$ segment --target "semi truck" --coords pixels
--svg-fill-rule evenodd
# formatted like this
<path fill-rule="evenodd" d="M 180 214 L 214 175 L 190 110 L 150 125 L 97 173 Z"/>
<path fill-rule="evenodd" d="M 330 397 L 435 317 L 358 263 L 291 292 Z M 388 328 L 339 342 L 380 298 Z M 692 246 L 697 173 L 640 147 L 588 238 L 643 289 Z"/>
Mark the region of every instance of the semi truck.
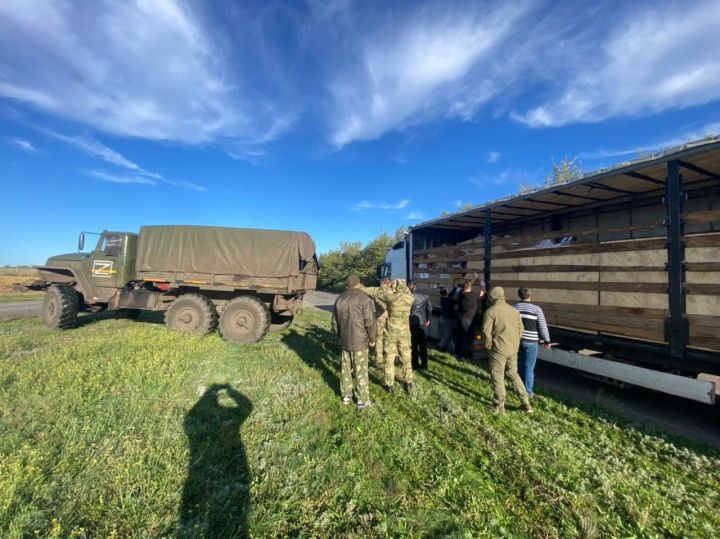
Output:
<path fill-rule="evenodd" d="M 540 350 L 539 359 L 581 370 L 598 377 L 644 387 L 712 404 L 716 396 L 715 381 L 720 371 L 720 139 L 692 143 L 583 176 L 577 180 L 553 185 L 481 205 L 411 227 L 405 239 L 392 246 L 378 272 L 378 276 L 410 278 L 438 305 L 440 289 L 479 275 L 488 287 L 502 285 L 510 299 L 521 285 L 531 288 L 534 300 L 544 308 L 555 347 Z M 431 336 L 437 332 L 437 321 L 431 322 Z"/>
<path fill-rule="evenodd" d="M 47 326 L 61 330 L 73 327 L 80 312 L 119 311 L 129 316 L 138 316 L 143 310 L 164 312 L 166 328 L 183 333 L 202 335 L 217 329 L 225 339 L 239 343 L 258 342 L 271 330 L 282 330 L 290 325 L 294 316 L 301 308 L 304 293 L 315 289 L 319 267 L 314 242 L 308 234 L 301 232 L 198 226 L 142 226 L 139 233 L 107 231 L 100 232 L 96 247 L 89 253 L 83 252 L 86 234 L 81 232 L 78 243 L 79 252 L 54 256 L 38 268 L 39 278 L 25 288 L 46 291 L 43 307 L 43 319 Z"/>

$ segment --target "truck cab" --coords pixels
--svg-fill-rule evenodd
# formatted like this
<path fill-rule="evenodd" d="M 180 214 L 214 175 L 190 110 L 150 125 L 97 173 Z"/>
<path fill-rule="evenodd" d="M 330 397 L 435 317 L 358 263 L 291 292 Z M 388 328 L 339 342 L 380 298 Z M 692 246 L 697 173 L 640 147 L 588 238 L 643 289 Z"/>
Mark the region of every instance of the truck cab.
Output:
<path fill-rule="evenodd" d="M 378 265 L 377 270 L 377 274 L 378 280 L 382 279 L 386 277 L 392 279 L 407 279 L 410 277 L 408 273 L 409 247 L 409 234 L 403 240 L 395 243 L 388 251 L 383 264 Z"/>
<path fill-rule="evenodd" d="M 37 267 L 41 278 L 47 282 L 75 284 L 83 296 L 85 302 L 89 304 L 106 303 L 135 276 L 135 260 L 137 248 L 138 235 L 134 233 L 109 231 L 103 231 L 99 236 L 96 246 L 90 253 L 83 252 L 87 233 L 81 233 L 78 242 L 78 252 L 50 257 L 44 266 Z"/>

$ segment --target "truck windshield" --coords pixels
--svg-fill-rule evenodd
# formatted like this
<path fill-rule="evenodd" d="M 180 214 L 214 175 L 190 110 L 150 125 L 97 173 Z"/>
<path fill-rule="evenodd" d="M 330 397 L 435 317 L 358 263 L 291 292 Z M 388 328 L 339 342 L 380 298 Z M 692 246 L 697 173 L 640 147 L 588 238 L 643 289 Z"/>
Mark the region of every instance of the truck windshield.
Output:
<path fill-rule="evenodd" d="M 122 236 L 118 235 L 107 235 L 103 237 L 102 244 L 100 250 L 104 255 L 109 256 L 120 256 L 122 247 Z"/>

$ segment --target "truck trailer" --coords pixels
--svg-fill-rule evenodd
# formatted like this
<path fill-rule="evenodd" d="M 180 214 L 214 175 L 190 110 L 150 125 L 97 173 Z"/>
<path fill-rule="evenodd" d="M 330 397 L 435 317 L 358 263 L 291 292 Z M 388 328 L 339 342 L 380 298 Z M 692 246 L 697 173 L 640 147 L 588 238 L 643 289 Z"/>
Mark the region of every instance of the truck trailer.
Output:
<path fill-rule="evenodd" d="M 58 330 L 74 327 L 79 312 L 120 311 L 129 316 L 137 316 L 142 310 L 164 311 L 167 328 L 187 334 L 206 334 L 217 328 L 225 339 L 240 343 L 260 341 L 269 330 L 280 330 L 290 326 L 294 315 L 301 309 L 304 293 L 315 289 L 319 267 L 314 241 L 304 232 L 196 226 L 143 226 L 139 233 L 103 231 L 94 249 L 88 253 L 83 252 L 86 233 L 81 233 L 78 244 L 80 252 L 50 257 L 44 266 L 37 267 L 40 279 L 27 285 L 28 289 L 47 290 L 42 310 L 45 324 Z"/>
<path fill-rule="evenodd" d="M 439 290 L 478 273 L 488 286 L 502 285 L 510 299 L 521 285 L 532 289 L 534 299 L 544 310 L 556 348 L 540 350 L 539 359 L 579 369 L 594 375 L 714 404 L 716 391 L 712 381 L 697 379 L 700 374 L 719 375 L 720 367 L 720 140 L 697 142 L 586 175 L 579 179 L 492 202 L 411 227 L 405 240 L 394 245 L 378 272 L 378 276 L 409 277 L 438 305 Z"/>

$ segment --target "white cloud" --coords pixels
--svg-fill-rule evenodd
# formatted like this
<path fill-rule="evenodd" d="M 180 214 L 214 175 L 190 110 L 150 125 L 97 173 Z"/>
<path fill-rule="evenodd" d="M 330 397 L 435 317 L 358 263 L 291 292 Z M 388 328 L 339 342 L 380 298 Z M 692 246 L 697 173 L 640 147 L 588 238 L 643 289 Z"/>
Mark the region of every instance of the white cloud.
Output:
<path fill-rule="evenodd" d="M 36 151 L 36 149 L 32 143 L 26 140 L 22 139 L 17 139 L 17 138 L 12 140 L 15 145 L 22 150 L 26 152 L 31 153 Z"/>
<path fill-rule="evenodd" d="M 226 49 L 213 40 L 197 10 L 180 0 L 138 0 L 134 2 L 104 2 L 78 3 L 47 0 L 4 0 L 0 5 L 0 89 L 0 96 L 24 103 L 57 116 L 80 122 L 107 133 L 148 139 L 177 141 L 192 144 L 232 139 L 248 142 L 265 142 L 286 130 L 293 120 L 294 112 L 277 110 L 269 100 L 243 86 L 238 73 L 233 73 Z M 237 66 L 249 63 L 242 50 L 235 50 L 231 59 Z"/>
<path fill-rule="evenodd" d="M 720 122 L 714 122 L 696 128 L 683 130 L 681 134 L 677 136 L 660 140 L 653 143 L 642 144 L 632 148 L 609 149 L 603 148 L 591 151 L 580 153 L 579 158 L 589 160 L 596 160 L 628 156 L 635 156 L 639 154 L 652 153 L 687 143 L 689 141 L 699 140 L 706 137 L 720 136 Z"/>
<path fill-rule="evenodd" d="M 119 175 L 97 170 L 89 170 L 84 172 L 87 175 L 107 182 L 123 184 L 142 184 L 156 186 L 157 182 L 149 178 L 138 175 Z"/>
<path fill-rule="evenodd" d="M 509 33 L 513 25 L 527 10 L 529 4 L 524 2 L 493 8 L 481 4 L 468 5 L 463 9 L 448 9 L 442 12 L 434 9 L 425 9 L 383 26 L 376 31 L 369 30 L 364 43 L 360 44 L 359 63 L 336 75 L 328 86 L 331 102 L 331 141 L 337 148 L 354 141 L 374 139 L 388 131 L 427 119 L 446 117 L 471 118 L 479 106 L 493 96 L 498 88 L 492 77 L 496 70 L 493 66 L 493 50 Z M 487 72 L 478 69 L 483 62 L 487 62 Z"/>
<path fill-rule="evenodd" d="M 417 220 L 424 219 L 425 217 L 423 213 L 418 211 L 414 211 L 409 213 L 406 217 L 406 219 Z"/>
<path fill-rule="evenodd" d="M 565 76 L 567 83 L 557 96 L 524 113 L 513 112 L 513 118 L 532 127 L 556 126 L 576 122 L 594 122 L 617 116 L 641 113 L 654 113 L 669 109 L 705 104 L 720 98 L 720 57 L 718 53 L 717 36 L 720 29 L 720 0 L 709 0 L 695 3 L 681 2 L 657 4 L 655 9 L 643 8 L 627 14 L 627 18 L 617 31 L 606 37 L 594 56 L 577 57 L 571 72 Z"/>
<path fill-rule="evenodd" d="M 407 207 L 410 202 L 410 199 L 403 199 L 396 203 L 375 203 L 369 202 L 364 200 L 356 204 L 352 209 L 355 211 L 376 210 L 393 211 L 399 210 Z"/>
<path fill-rule="evenodd" d="M 498 162 L 501 156 L 501 153 L 497 151 L 492 151 L 488 153 L 487 161 L 488 163 L 493 164 Z"/>

